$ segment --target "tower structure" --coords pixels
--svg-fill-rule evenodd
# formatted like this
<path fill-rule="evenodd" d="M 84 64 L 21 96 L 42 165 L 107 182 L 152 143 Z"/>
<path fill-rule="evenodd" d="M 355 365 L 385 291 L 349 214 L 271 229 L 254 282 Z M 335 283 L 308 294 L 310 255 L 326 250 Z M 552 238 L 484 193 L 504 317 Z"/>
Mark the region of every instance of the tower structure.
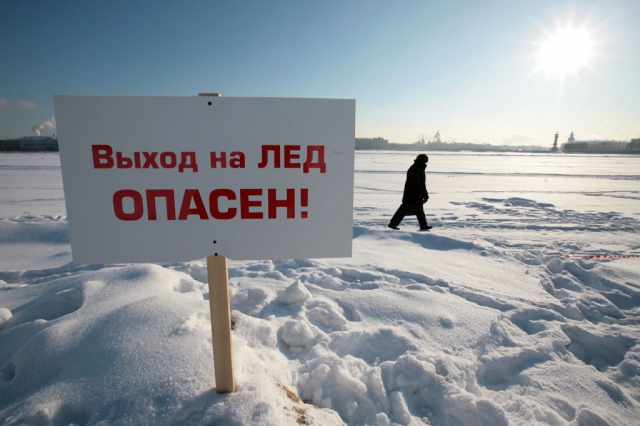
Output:
<path fill-rule="evenodd" d="M 441 141 L 441 137 L 439 131 L 437 131 L 434 137 L 434 142 L 440 143 Z"/>
<path fill-rule="evenodd" d="M 557 131 L 554 138 L 554 141 L 553 146 L 550 151 L 553 152 L 557 152 L 558 150 L 557 144 L 558 142 L 559 133 Z"/>

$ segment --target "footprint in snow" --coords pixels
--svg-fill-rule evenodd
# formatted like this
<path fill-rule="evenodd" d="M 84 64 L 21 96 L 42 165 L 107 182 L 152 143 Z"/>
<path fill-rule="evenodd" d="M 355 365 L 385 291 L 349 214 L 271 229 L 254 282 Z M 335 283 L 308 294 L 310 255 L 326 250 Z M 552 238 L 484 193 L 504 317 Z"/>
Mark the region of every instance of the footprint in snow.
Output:
<path fill-rule="evenodd" d="M 592 365 L 597 369 L 601 371 L 606 367 L 615 366 L 621 363 L 630 349 L 637 344 L 637 340 L 630 337 L 626 336 L 619 332 L 604 331 L 598 330 L 593 332 L 577 326 L 567 324 L 560 327 L 563 331 L 572 342 L 566 348 L 572 353 L 581 361 L 588 365 Z"/>
<path fill-rule="evenodd" d="M 74 312 L 81 308 L 84 303 L 85 299 L 84 289 L 85 285 L 76 285 L 76 286 L 62 290 L 47 293 L 34 300 L 14 309 L 10 318 L 0 324 L 0 331 L 6 331 L 16 326 L 37 320 L 42 320 L 51 321 Z"/>

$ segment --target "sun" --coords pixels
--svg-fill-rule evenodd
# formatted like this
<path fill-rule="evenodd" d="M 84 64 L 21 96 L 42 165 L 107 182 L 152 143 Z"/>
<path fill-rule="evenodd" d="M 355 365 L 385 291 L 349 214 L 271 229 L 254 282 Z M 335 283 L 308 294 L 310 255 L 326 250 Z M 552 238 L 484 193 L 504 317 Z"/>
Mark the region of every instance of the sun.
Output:
<path fill-rule="evenodd" d="M 589 36 L 589 33 L 582 29 L 566 28 L 568 29 L 560 29 L 554 34 L 550 34 L 547 40 L 540 43 L 539 62 L 539 67 L 548 73 L 564 75 L 564 74 L 577 72 L 581 69 L 589 66 L 588 61 L 592 54 L 592 50 L 593 44 Z"/>

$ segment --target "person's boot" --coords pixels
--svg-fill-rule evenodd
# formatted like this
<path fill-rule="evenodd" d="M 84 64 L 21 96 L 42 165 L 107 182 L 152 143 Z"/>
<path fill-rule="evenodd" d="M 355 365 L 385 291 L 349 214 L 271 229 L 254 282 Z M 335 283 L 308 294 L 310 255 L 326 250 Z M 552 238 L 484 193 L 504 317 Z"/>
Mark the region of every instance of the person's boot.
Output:
<path fill-rule="evenodd" d="M 398 230 L 401 229 L 396 226 L 390 223 L 389 222 L 388 227 L 395 230 Z"/>

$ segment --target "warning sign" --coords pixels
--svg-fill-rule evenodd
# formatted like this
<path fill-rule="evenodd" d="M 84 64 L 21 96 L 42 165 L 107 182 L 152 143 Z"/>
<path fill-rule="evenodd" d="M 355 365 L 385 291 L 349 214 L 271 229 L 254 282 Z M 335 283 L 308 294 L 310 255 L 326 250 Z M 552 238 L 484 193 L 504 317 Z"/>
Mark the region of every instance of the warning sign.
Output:
<path fill-rule="evenodd" d="M 351 257 L 354 163 L 355 101 L 334 99 L 97 96 L 55 96 L 54 101 L 66 204 L 74 263 L 168 262 L 198 259 L 216 253 L 233 260 L 339 257 Z"/>

